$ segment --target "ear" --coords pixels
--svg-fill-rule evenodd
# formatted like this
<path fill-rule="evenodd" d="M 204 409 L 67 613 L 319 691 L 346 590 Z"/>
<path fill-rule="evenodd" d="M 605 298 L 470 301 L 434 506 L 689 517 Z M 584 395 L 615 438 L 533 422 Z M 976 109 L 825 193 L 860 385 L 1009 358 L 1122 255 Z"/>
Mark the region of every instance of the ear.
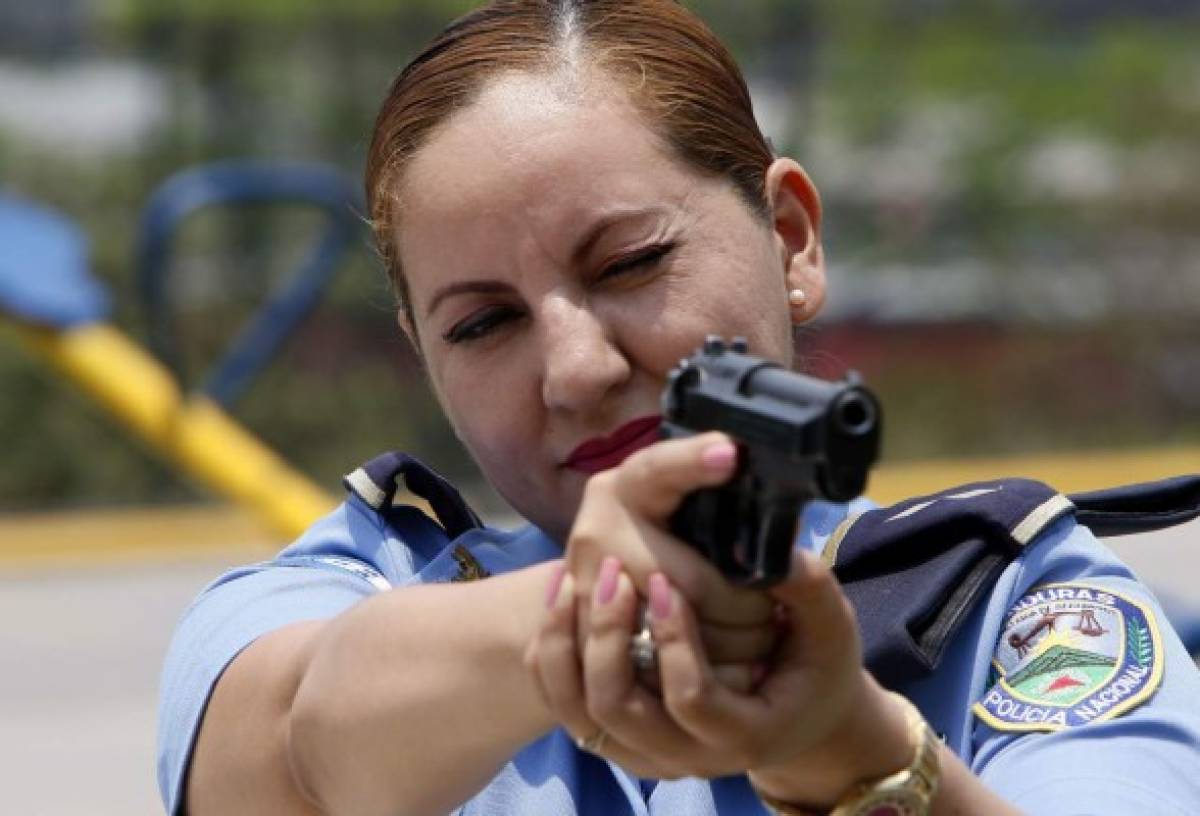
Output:
<path fill-rule="evenodd" d="M 806 294 L 805 319 L 809 319 L 818 313 L 823 305 L 826 293 L 826 278 L 823 251 L 820 238 L 821 204 L 817 190 L 801 166 L 791 158 L 779 158 L 767 169 L 765 193 L 771 210 L 777 246 L 786 276 L 786 290 L 800 289 Z"/>

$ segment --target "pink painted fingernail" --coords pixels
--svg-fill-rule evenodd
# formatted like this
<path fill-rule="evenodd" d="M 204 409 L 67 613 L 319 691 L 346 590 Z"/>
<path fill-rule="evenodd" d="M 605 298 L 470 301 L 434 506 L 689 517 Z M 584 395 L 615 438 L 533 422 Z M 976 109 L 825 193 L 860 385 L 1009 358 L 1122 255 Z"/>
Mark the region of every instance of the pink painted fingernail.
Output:
<path fill-rule="evenodd" d="M 649 604 L 653 618 L 658 621 L 665 620 L 670 616 L 673 604 L 671 587 L 666 577 L 660 573 L 656 573 L 650 576 L 649 585 Z"/>
<path fill-rule="evenodd" d="M 546 590 L 545 603 L 547 608 L 554 608 L 565 573 L 565 565 L 561 561 L 553 570 Z"/>
<path fill-rule="evenodd" d="M 722 472 L 729 470 L 736 461 L 737 457 L 737 448 L 733 443 L 726 441 L 712 444 L 702 451 L 702 462 L 706 468 L 713 471 Z"/>
<path fill-rule="evenodd" d="M 598 605 L 606 605 L 612 600 L 616 593 L 622 563 L 614 557 L 606 557 L 602 562 L 595 590 L 595 600 Z"/>

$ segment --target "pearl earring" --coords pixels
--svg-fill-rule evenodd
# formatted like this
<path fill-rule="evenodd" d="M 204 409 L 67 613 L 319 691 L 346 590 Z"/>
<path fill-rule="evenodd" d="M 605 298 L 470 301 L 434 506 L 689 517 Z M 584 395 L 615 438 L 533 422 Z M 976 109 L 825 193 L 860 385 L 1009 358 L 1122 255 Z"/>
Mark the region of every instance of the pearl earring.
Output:
<path fill-rule="evenodd" d="M 807 295 L 802 289 L 793 289 L 789 291 L 788 297 L 790 305 L 794 307 L 804 307 L 807 303 Z"/>

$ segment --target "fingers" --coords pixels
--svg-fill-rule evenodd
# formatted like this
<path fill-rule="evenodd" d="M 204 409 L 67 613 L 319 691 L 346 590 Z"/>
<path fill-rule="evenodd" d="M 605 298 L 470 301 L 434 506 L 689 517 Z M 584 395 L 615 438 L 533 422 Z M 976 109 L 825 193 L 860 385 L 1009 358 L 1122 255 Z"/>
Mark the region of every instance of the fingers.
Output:
<path fill-rule="evenodd" d="M 634 513 L 661 529 L 686 495 L 698 489 L 724 484 L 733 474 L 737 465 L 737 447 L 725 434 L 709 433 L 685 439 L 664 441 L 637 452 L 613 472 L 612 490 L 616 498 Z M 774 602 L 762 592 L 733 586 L 705 559 L 696 557 L 690 546 L 675 547 L 676 539 L 662 534 L 671 544 L 656 549 L 659 566 L 697 607 L 706 622 L 730 626 L 753 626 L 771 620 Z"/>
<path fill-rule="evenodd" d="M 585 605 L 570 574 L 562 578 L 528 658 L 546 705 L 575 739 L 591 740 L 603 732 L 604 742 L 594 751 L 642 775 L 668 779 L 685 774 L 712 777 L 780 762 L 822 743 L 853 703 L 854 678 L 861 676 L 861 652 L 853 614 L 833 575 L 813 555 L 797 552 L 789 579 L 770 591 L 788 619 L 778 645 L 756 628 L 721 627 L 699 622 L 685 596 L 659 571 L 648 577 L 650 624 L 657 647 L 660 697 L 638 682 L 630 659 L 629 643 L 638 615 L 638 591 L 618 560 L 609 556 L 600 561 L 593 591 Z M 756 660 L 736 659 L 775 646 L 769 669 Z M 720 652 L 722 660 L 709 662 L 708 648 Z"/>
<path fill-rule="evenodd" d="M 732 585 L 713 568 L 712 573 L 715 578 L 706 578 L 703 592 L 696 598 L 670 570 L 664 569 L 665 573 L 672 576 L 672 581 L 693 603 L 699 616 L 704 624 L 711 627 L 754 628 L 768 626 L 775 620 L 776 601 L 762 590 L 752 590 Z"/>
<path fill-rule="evenodd" d="M 813 554 L 797 550 L 788 579 L 771 590 L 786 618 L 786 630 L 774 632 L 779 639 L 769 672 L 761 678 L 753 664 L 760 656 L 734 652 L 733 648 L 764 649 L 768 642 L 759 631 L 739 643 L 729 639 L 730 630 L 697 624 L 688 606 L 663 575 L 652 576 L 650 588 L 653 631 L 658 648 L 663 704 L 681 726 L 704 742 L 737 744 L 749 729 L 768 727 L 764 718 L 770 709 L 778 716 L 793 710 L 801 699 L 825 699 L 836 709 L 839 696 L 861 665 L 861 649 L 854 615 L 832 572 Z M 751 666 L 714 668 L 711 664 L 748 662 Z M 713 654 L 716 649 L 728 649 L 718 657 Z M 749 667 L 749 679 L 743 672 Z"/>
<path fill-rule="evenodd" d="M 569 706 L 570 701 L 579 697 L 582 690 L 581 672 L 576 652 L 574 582 L 570 574 L 560 569 L 553 578 L 547 591 L 547 610 L 537 635 L 526 654 L 526 665 L 531 671 L 547 706 L 561 719 L 561 711 Z M 591 723 L 576 721 L 575 726 L 584 734 L 591 733 L 586 729 Z"/>
<path fill-rule="evenodd" d="M 785 627 L 779 650 L 770 672 L 756 692 L 756 697 L 782 721 L 790 724 L 773 749 L 777 757 L 789 753 L 794 756 L 824 743 L 861 701 L 864 675 L 860 638 L 853 610 L 831 570 L 812 552 L 795 550 L 788 578 L 770 591 L 779 600 Z M 821 700 L 820 706 L 806 705 L 810 700 Z"/>
<path fill-rule="evenodd" d="M 650 600 L 652 628 L 658 648 L 663 704 L 672 719 L 697 740 L 707 745 L 720 748 L 725 760 L 741 768 L 752 767 L 757 759 L 753 748 L 757 734 L 766 730 L 765 718 L 771 713 L 756 694 L 746 694 L 757 685 L 761 671 L 753 666 L 731 666 L 715 669 L 706 661 L 697 625 L 685 601 L 662 574 L 651 577 Z"/>
<path fill-rule="evenodd" d="M 786 639 L 780 662 L 796 659 L 821 663 L 851 655 L 860 662 L 859 635 L 853 611 L 831 570 L 814 554 L 798 549 L 793 554 L 791 569 L 786 580 L 772 588 L 771 593 L 779 602 L 787 618 L 793 636 Z"/>
<path fill-rule="evenodd" d="M 642 756 L 676 758 L 695 751 L 694 743 L 684 730 L 672 722 L 657 698 L 635 680 L 635 672 L 629 653 L 630 639 L 638 612 L 638 596 L 628 575 L 621 571 L 619 562 L 610 558 L 603 563 L 592 602 L 588 637 L 583 649 L 583 672 L 587 717 L 602 725 L 617 743 L 635 747 Z M 662 767 L 669 774 L 672 770 L 669 758 Z"/>
<path fill-rule="evenodd" d="M 712 669 L 714 677 L 719 684 L 733 692 L 740 694 L 749 694 L 753 692 L 764 673 L 763 664 L 738 663 L 725 665 L 714 665 Z"/>
<path fill-rule="evenodd" d="M 610 709 L 627 697 L 635 684 L 634 667 L 629 656 L 630 634 L 634 628 L 636 609 L 636 594 L 628 577 L 621 569 L 618 559 L 608 557 L 602 563 L 591 606 L 590 622 L 583 652 L 583 662 L 585 669 L 585 685 L 590 691 L 589 700 L 598 702 L 603 709 Z"/>
<path fill-rule="evenodd" d="M 586 483 L 585 494 L 565 548 L 570 569 L 589 598 L 601 558 L 610 555 L 618 557 L 643 595 L 650 573 L 664 571 L 698 609 L 706 622 L 728 626 L 760 625 L 770 621 L 774 603 L 765 593 L 731 586 L 712 565 L 685 542 L 680 542 L 666 530 L 668 519 L 688 492 L 726 482 L 736 468 L 737 448 L 724 434 L 712 433 L 661 442 L 632 454 L 621 466 L 595 475 Z"/>
<path fill-rule="evenodd" d="M 525 657 L 526 665 L 547 707 L 576 744 L 592 743 L 589 750 L 613 760 L 635 773 L 652 778 L 665 776 L 662 767 L 628 748 L 589 715 L 583 688 L 583 678 L 577 646 L 575 621 L 577 608 L 574 583 L 571 575 L 559 573 L 548 586 L 547 609 L 542 624 Z"/>
<path fill-rule="evenodd" d="M 861 643 L 853 611 L 831 570 L 812 553 L 798 550 L 793 555 L 792 567 L 787 579 L 773 588 L 770 593 L 779 600 L 784 623 L 780 646 L 770 672 L 755 693 L 765 704 L 782 712 L 790 711 L 805 724 L 793 734 L 794 745 L 806 739 L 817 739 L 828 730 L 850 703 L 862 665 Z M 798 711 L 796 701 L 820 699 L 824 704 Z"/>
<path fill-rule="evenodd" d="M 766 661 L 772 654 L 778 641 L 779 629 L 773 614 L 764 624 L 744 626 L 728 626 L 710 623 L 703 620 L 699 622 L 700 640 L 708 660 L 715 666 L 723 664 L 749 664 Z"/>
<path fill-rule="evenodd" d="M 676 509 L 685 495 L 700 488 L 720 485 L 729 479 L 736 467 L 737 449 L 728 436 L 718 433 L 707 433 L 683 439 L 663 441 L 643 449 L 632 455 L 618 468 L 612 472 L 617 493 L 626 505 L 652 521 L 665 522 Z"/>
<path fill-rule="evenodd" d="M 548 708 L 574 740 L 591 743 L 589 749 L 641 775 L 669 779 L 684 775 L 720 776 L 749 767 L 750 752 L 728 749 L 752 729 L 712 721 L 712 712 L 722 710 L 689 690 L 700 686 L 708 697 L 737 699 L 755 687 L 762 670 L 753 664 L 731 664 L 712 669 L 704 658 L 698 629 L 688 615 L 687 604 L 677 592 L 664 613 L 662 589 L 673 592 L 661 574 L 652 580 L 652 611 L 664 621 L 651 625 L 660 641 L 659 656 L 663 682 L 663 700 L 637 681 L 629 654 L 630 636 L 639 617 L 639 598 L 631 580 L 615 558 L 605 558 L 598 571 L 596 585 L 585 614 L 572 577 L 566 573 L 548 593 L 548 608 L 541 627 L 527 654 L 527 665 Z M 578 617 L 587 615 L 586 627 L 577 627 Z M 581 648 L 576 632 L 587 632 Z M 693 723 L 679 716 L 680 711 L 695 718 Z"/>

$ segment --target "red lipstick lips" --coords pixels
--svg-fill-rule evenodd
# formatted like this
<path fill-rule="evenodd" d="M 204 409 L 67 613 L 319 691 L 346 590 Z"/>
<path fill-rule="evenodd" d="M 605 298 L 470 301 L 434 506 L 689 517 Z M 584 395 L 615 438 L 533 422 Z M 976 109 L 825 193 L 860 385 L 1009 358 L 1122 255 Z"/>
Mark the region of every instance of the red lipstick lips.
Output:
<path fill-rule="evenodd" d="M 589 474 L 593 474 L 617 466 L 634 452 L 658 440 L 661 416 L 656 415 L 639 418 L 629 422 L 619 428 L 607 437 L 588 440 L 572 451 L 565 462 L 566 467 Z"/>

